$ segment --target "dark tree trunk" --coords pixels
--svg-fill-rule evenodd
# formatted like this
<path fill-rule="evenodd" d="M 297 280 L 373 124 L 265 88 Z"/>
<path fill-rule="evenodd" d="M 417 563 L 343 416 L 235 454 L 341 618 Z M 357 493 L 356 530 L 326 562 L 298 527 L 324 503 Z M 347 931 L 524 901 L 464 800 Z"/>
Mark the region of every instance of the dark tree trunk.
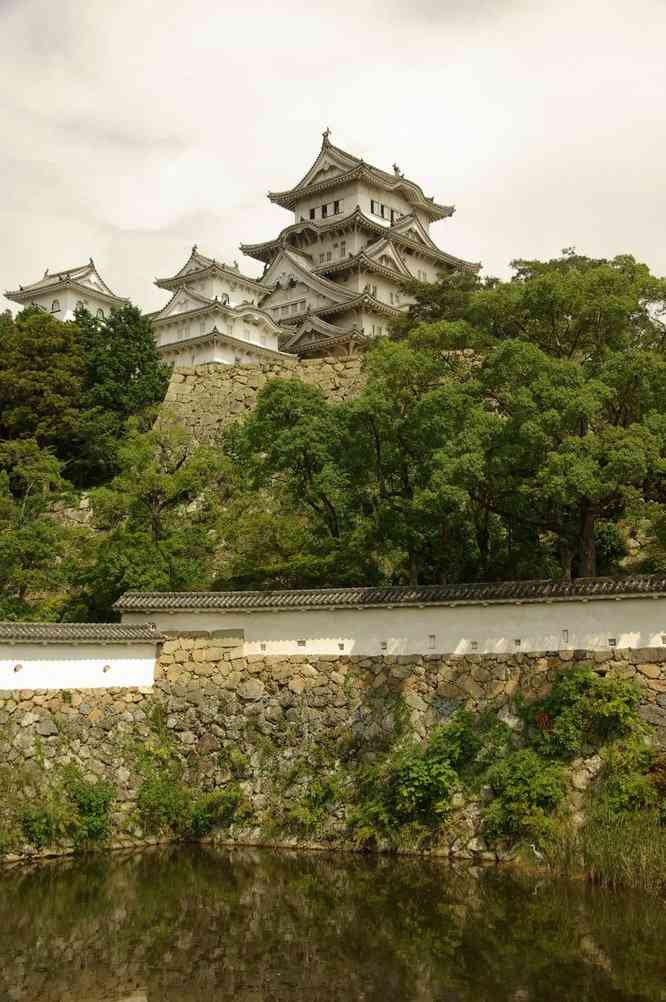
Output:
<path fill-rule="evenodd" d="M 592 577 L 596 575 L 596 545 L 594 532 L 595 528 L 595 516 L 593 511 L 586 503 L 581 512 L 581 517 L 579 551 L 579 572 L 581 577 Z"/>
<path fill-rule="evenodd" d="M 561 537 L 558 544 L 558 553 L 560 562 L 562 582 L 570 583 L 572 579 L 572 571 L 573 553 L 572 548 L 567 540 Z"/>

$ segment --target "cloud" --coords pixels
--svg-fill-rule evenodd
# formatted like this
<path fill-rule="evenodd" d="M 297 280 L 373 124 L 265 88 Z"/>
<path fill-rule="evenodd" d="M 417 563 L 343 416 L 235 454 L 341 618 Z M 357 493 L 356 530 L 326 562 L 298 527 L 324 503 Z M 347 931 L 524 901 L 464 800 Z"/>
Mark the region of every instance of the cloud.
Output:
<path fill-rule="evenodd" d="M 505 273 L 511 257 L 552 255 L 572 242 L 588 253 L 634 252 L 659 272 L 666 272 L 662 167 L 666 153 L 666 123 L 662 110 L 666 71 L 661 42 L 666 28 L 666 7 L 657 0 L 636 0 L 629 15 L 620 0 L 564 0 L 558 5 L 520 0 L 373 0 L 309 6 L 290 0 L 277 6 L 267 0 L 200 0 L 195 7 L 172 0 L 110 5 L 107 0 L 0 0 L 0 63 L 9 85 L 0 96 L 3 141 L 0 159 L 5 198 L 0 208 L 0 287 L 8 288 L 92 254 L 111 285 L 148 308 L 161 304 L 164 295 L 151 284 L 155 275 L 175 270 L 195 241 L 219 259 L 239 257 L 238 244 L 270 238 L 290 221 L 288 214 L 265 200 L 266 191 L 288 187 L 301 177 L 318 151 L 322 129 L 330 124 L 335 142 L 383 167 L 396 162 L 441 202 L 457 204 L 457 215 L 433 228 L 433 236 L 447 251 L 484 262 L 490 273 Z M 241 261 L 255 275 L 257 262 Z"/>

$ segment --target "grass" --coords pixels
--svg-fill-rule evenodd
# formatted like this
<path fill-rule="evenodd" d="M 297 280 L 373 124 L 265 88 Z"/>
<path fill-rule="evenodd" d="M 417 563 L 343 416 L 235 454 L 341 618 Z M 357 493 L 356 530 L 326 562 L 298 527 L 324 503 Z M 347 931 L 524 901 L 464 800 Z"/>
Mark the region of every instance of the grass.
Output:
<path fill-rule="evenodd" d="M 628 888 L 653 894 L 666 894 L 666 830 L 656 812 L 628 813 L 620 816 L 609 812 L 605 814 L 596 813 L 579 831 L 561 830 L 551 843 L 547 856 L 551 869 L 567 875 L 576 875 L 582 872 L 587 879 L 596 884 L 613 889 Z"/>

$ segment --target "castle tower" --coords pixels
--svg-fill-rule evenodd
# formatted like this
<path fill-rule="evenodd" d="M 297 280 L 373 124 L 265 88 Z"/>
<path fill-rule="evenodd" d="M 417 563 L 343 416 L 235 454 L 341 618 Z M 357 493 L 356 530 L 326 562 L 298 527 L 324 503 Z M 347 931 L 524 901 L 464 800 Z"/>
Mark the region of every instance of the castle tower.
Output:
<path fill-rule="evenodd" d="M 101 317 L 107 316 L 112 307 L 120 307 L 128 303 L 128 299 L 116 295 L 102 279 L 91 257 L 88 264 L 52 273 L 47 269 L 42 279 L 15 290 L 5 292 L 6 298 L 23 306 L 33 306 L 42 311 L 50 313 L 60 320 L 73 320 L 77 306 L 84 306 L 91 314 Z"/>
<path fill-rule="evenodd" d="M 204 363 L 245 364 L 290 357 L 279 350 L 279 336 L 284 333 L 272 316 L 258 306 L 268 291 L 258 281 L 242 274 L 237 264 L 229 265 L 202 254 L 195 244 L 187 261 L 173 276 L 154 280 L 157 286 L 172 293 L 170 301 L 161 309 L 149 314 L 160 355 L 168 362 L 181 366 L 191 366 Z"/>
<path fill-rule="evenodd" d="M 390 173 L 373 166 L 333 145 L 327 128 L 318 157 L 303 178 L 290 190 L 269 193 L 269 200 L 293 213 L 294 220 L 272 241 L 241 245 L 242 252 L 264 263 L 265 270 L 260 282 L 267 292 L 261 307 L 291 332 L 281 339 L 285 350 L 303 356 L 346 354 L 373 337 L 387 334 L 390 322 L 408 308 L 411 301 L 401 288 L 408 279 L 434 283 L 442 272 L 460 269 L 478 271 L 479 265 L 461 260 L 438 248 L 430 236 L 430 223 L 452 216 L 453 207 L 435 203 L 394 164 Z"/>

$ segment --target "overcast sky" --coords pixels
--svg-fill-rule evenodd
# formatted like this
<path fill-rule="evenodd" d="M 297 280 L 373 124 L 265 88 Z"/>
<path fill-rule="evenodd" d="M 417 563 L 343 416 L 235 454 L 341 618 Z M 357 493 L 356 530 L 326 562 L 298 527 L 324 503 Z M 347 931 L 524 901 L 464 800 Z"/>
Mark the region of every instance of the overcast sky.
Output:
<path fill-rule="evenodd" d="M 334 143 L 388 170 L 394 161 L 438 201 L 457 205 L 454 217 L 434 225 L 432 235 L 444 250 L 482 263 L 488 274 L 507 274 L 511 258 L 555 256 L 566 245 L 599 257 L 628 251 L 666 275 L 666 0 L 548 0 L 337 0 L 333 3 L 202 0 L 0 0 L 1 125 L 0 289 L 35 281 L 45 271 L 73 267 L 93 256 L 110 287 L 148 309 L 162 305 L 168 297 L 151 282 L 178 270 L 195 242 L 207 253 L 257 275 L 262 266 L 240 255 L 238 244 L 269 239 L 292 220 L 287 212 L 267 202 L 266 191 L 292 187 L 312 164 L 327 125 Z"/>

